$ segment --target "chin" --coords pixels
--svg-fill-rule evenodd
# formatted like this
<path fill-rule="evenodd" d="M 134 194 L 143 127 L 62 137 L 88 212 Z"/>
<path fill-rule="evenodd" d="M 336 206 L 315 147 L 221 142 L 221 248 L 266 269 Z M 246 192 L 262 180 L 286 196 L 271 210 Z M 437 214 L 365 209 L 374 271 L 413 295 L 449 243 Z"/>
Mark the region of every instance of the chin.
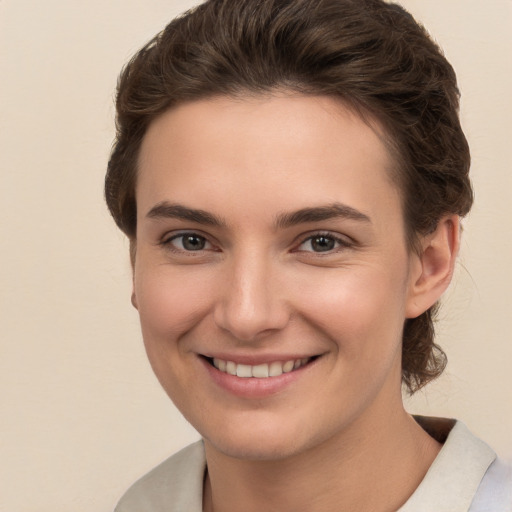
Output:
<path fill-rule="evenodd" d="M 214 429 L 210 429 L 202 435 L 206 444 L 216 451 L 233 458 L 244 460 L 275 461 L 290 458 L 310 448 L 314 443 L 309 439 L 303 426 L 288 424 L 284 422 L 266 421 L 261 417 L 259 422 L 254 418 L 244 425 L 239 424 L 223 425 Z"/>
<path fill-rule="evenodd" d="M 262 461 L 275 461 L 289 458 L 297 454 L 301 450 L 289 439 L 270 439 L 265 436 L 258 437 L 256 436 L 250 436 L 247 438 L 228 439 L 224 438 L 220 439 L 204 438 L 206 443 L 210 445 L 214 450 L 232 458 L 243 460 Z"/>

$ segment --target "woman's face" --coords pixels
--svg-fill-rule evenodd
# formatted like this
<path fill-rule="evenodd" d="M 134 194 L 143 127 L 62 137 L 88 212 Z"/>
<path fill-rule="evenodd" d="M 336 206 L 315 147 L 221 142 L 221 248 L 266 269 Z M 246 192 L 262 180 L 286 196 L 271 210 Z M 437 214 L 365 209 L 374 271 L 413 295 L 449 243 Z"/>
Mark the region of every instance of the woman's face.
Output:
<path fill-rule="evenodd" d="M 139 310 L 145 347 L 156 375 L 175 404 L 212 447 L 231 456 L 261 459 L 275 459 L 290 456 L 346 434 L 353 426 L 376 425 L 400 403 L 402 327 L 410 306 L 412 282 L 417 278 L 418 258 L 407 251 L 399 192 L 391 180 L 393 161 L 375 131 L 333 98 L 281 95 L 241 99 L 221 98 L 193 102 L 172 109 L 152 123 L 142 144 L 136 195 L 138 212 L 133 302 Z"/>

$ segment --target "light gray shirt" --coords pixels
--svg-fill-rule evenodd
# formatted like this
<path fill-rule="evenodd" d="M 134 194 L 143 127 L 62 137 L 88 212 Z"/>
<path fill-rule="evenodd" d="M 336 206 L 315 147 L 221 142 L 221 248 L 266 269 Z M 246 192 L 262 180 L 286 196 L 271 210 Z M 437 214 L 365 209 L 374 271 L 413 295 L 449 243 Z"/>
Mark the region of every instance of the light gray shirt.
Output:
<path fill-rule="evenodd" d="M 415 492 L 397 512 L 512 512 L 512 467 L 500 460 L 489 446 L 472 434 L 463 423 L 452 420 L 415 416 L 416 421 L 433 437 L 443 443 L 443 447 Z M 162 463 L 135 483 L 125 494 L 117 505 L 115 512 L 202 512 L 202 495 L 206 463 L 203 443 L 200 441 L 185 448 Z"/>

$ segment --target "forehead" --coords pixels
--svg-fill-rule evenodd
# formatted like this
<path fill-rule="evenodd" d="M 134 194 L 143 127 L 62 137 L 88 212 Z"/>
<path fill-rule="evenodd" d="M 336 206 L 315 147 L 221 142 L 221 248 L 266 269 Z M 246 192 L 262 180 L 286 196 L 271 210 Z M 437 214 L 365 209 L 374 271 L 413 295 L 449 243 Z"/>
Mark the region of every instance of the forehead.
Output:
<path fill-rule="evenodd" d="M 204 208 L 225 209 L 231 205 L 238 211 L 275 209 L 276 200 L 284 210 L 312 204 L 342 202 L 359 209 L 373 210 L 380 204 L 396 200 L 397 191 L 391 178 L 394 161 L 383 141 L 384 135 L 378 123 L 364 120 L 340 101 L 328 97 L 276 94 L 265 96 L 235 98 L 221 97 L 183 104 L 163 114 L 150 125 L 141 147 L 136 195 L 141 216 L 158 201 L 188 202 L 197 201 Z"/>

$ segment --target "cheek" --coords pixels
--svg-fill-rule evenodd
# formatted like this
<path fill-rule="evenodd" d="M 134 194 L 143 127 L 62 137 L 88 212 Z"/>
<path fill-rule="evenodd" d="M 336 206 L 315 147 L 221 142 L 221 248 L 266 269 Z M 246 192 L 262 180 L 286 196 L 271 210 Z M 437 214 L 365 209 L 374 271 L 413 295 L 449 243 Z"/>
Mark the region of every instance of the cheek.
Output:
<path fill-rule="evenodd" d="M 140 261 L 140 268 L 135 271 L 134 290 L 137 300 L 144 346 L 150 363 L 159 382 L 173 401 L 181 410 L 185 410 L 194 388 L 191 372 L 187 370 L 194 357 L 185 341 L 187 333 L 192 329 L 207 315 L 210 308 L 211 289 L 205 276 L 188 272 L 185 276 L 183 271 L 166 265 L 142 266 Z"/>
<path fill-rule="evenodd" d="M 319 276 L 313 280 L 304 280 L 301 285 L 303 300 L 301 310 L 309 322 L 319 327 L 337 343 L 339 351 L 358 359 L 362 354 L 373 359 L 374 354 L 381 353 L 391 348 L 395 349 L 400 342 L 404 318 L 404 307 L 406 294 L 405 277 L 404 273 L 399 271 L 391 273 L 388 269 L 377 267 L 334 269 L 329 275 Z"/>
<path fill-rule="evenodd" d="M 200 317 L 206 314 L 210 306 L 212 289 L 211 281 L 205 273 L 182 270 L 163 265 L 146 269 L 142 269 L 135 274 L 134 289 L 137 299 L 139 314 L 144 337 L 146 343 L 170 342 L 177 339 L 195 325 Z"/>

